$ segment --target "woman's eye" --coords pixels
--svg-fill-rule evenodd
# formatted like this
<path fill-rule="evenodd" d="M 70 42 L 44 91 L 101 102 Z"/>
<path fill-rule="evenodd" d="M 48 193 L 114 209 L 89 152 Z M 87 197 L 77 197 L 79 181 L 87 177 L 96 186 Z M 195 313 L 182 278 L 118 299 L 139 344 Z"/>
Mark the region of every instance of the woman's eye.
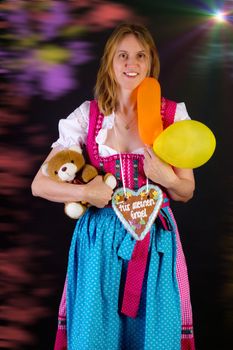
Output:
<path fill-rule="evenodd" d="M 128 56 L 124 53 L 123 53 L 119 54 L 119 56 L 120 58 L 124 59 Z"/>
<path fill-rule="evenodd" d="M 147 56 L 143 53 L 139 53 L 138 56 L 139 59 L 143 59 Z"/>

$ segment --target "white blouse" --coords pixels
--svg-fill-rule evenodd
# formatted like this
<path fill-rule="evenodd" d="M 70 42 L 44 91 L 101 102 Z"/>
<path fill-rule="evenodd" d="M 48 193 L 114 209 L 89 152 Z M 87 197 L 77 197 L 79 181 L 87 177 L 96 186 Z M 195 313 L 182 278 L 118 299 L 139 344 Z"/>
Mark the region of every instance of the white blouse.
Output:
<path fill-rule="evenodd" d="M 89 117 L 90 101 L 85 101 L 76 109 L 65 119 L 60 119 L 58 126 L 59 132 L 59 137 L 56 142 L 52 144 L 51 148 L 58 147 L 67 148 L 77 144 L 81 145 L 86 143 L 87 136 L 89 123 Z M 99 153 L 102 157 L 113 155 L 118 153 L 117 151 L 111 148 L 104 144 L 107 137 L 108 130 L 113 128 L 115 118 L 113 113 L 112 115 L 105 116 L 103 120 L 102 127 L 96 137 L 96 141 L 99 147 Z M 177 103 L 177 106 L 175 114 L 174 122 L 185 120 L 191 120 L 186 109 L 185 103 Z M 144 153 L 143 147 L 135 150 L 131 153 L 142 154 Z"/>

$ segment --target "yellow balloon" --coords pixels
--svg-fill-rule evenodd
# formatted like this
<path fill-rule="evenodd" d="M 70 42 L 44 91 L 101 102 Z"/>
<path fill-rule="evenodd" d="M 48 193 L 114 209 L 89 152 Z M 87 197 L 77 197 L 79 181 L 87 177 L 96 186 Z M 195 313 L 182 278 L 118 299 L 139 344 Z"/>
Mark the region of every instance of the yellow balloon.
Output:
<path fill-rule="evenodd" d="M 156 155 L 158 155 L 161 159 L 175 167 L 182 168 L 196 168 L 206 163 L 210 159 L 214 152 L 216 145 L 216 140 L 214 135 L 208 127 L 202 123 L 194 120 L 185 120 L 183 121 L 175 122 L 163 131 L 155 140 L 153 144 L 153 149 Z"/>

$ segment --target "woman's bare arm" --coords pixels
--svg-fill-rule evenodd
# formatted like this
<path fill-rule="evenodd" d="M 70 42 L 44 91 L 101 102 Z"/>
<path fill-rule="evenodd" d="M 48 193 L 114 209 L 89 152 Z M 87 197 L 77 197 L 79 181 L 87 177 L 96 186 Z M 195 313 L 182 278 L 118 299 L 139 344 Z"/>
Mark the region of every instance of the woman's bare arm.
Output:
<path fill-rule="evenodd" d="M 111 188 L 104 183 L 102 176 L 98 176 L 87 184 L 81 185 L 72 184 L 61 182 L 57 182 L 44 175 L 40 168 L 31 184 L 32 194 L 35 196 L 41 197 L 48 200 L 62 203 L 76 201 L 84 201 L 89 203 L 95 206 L 100 208 L 105 206 L 110 200 L 113 192 Z M 61 148 L 55 148 L 50 152 L 45 161 L 46 162 L 56 154 Z"/>
<path fill-rule="evenodd" d="M 144 170 L 147 177 L 154 182 L 166 188 L 171 198 L 176 201 L 181 201 L 186 202 L 193 197 L 195 186 L 195 182 L 193 173 L 192 169 L 187 169 L 173 168 L 168 164 L 164 162 L 156 156 L 151 148 L 146 148 L 144 154 L 145 157 L 144 162 Z"/>

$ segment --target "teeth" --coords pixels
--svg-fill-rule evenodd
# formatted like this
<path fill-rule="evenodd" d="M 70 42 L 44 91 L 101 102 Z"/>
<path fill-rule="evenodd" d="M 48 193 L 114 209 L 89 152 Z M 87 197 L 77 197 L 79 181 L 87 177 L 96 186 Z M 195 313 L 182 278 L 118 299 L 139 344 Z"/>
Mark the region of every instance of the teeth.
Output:
<path fill-rule="evenodd" d="M 125 74 L 128 76 L 132 76 L 133 77 L 138 75 L 138 73 L 134 72 L 126 72 Z"/>

